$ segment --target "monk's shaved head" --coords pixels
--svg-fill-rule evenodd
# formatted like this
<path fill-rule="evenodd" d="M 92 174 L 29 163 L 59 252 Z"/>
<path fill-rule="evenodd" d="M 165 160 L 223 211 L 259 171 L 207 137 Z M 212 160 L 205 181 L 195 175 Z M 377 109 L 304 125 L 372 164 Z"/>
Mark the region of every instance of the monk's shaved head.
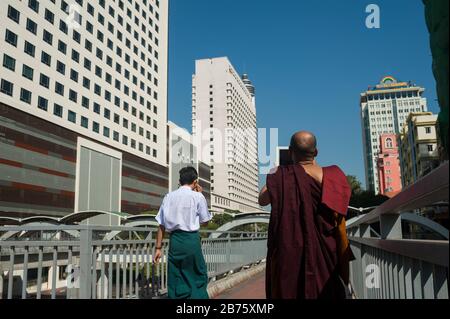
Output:
<path fill-rule="evenodd" d="M 296 158 L 301 159 L 314 159 L 317 155 L 317 140 L 314 134 L 310 132 L 305 131 L 301 131 L 294 134 L 291 139 L 290 145 L 290 149 L 293 154 Z"/>

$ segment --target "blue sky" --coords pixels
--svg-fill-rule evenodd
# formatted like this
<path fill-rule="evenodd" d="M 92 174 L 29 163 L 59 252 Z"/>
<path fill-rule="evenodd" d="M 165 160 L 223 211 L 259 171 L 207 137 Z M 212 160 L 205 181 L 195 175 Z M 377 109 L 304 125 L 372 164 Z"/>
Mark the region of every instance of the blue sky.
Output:
<path fill-rule="evenodd" d="M 364 183 L 364 169 L 360 120 L 359 115 L 359 94 L 369 86 L 377 83 L 386 75 L 391 75 L 402 81 L 411 81 L 427 89 L 426 94 L 430 111 L 438 112 L 434 80 L 431 67 L 432 62 L 422 0 L 349 0 L 343 1 L 259 0 L 171 0 L 170 13 L 169 119 L 190 130 L 191 126 L 191 84 L 195 59 L 223 56 L 227 56 L 240 73 L 248 73 L 256 88 L 258 127 L 279 128 L 279 145 L 287 145 L 293 132 L 300 130 L 310 130 L 318 136 L 320 154 L 318 160 L 321 165 L 337 164 L 348 174 L 356 175 Z M 365 24 L 366 17 L 365 8 L 373 2 L 381 9 L 381 29 L 366 29 Z"/>

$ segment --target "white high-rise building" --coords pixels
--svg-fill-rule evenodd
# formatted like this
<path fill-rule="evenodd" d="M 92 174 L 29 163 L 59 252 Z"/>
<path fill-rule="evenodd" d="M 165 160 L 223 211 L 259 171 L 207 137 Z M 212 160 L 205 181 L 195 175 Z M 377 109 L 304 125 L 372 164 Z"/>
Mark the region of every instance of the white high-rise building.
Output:
<path fill-rule="evenodd" d="M 377 194 L 380 192 L 379 187 L 377 169 L 377 157 L 380 150 L 379 140 L 381 135 L 390 133 L 399 134 L 410 113 L 427 111 L 427 100 L 423 96 L 425 89 L 417 86 L 409 82 L 399 82 L 394 78 L 389 76 L 382 79 L 380 83 L 374 87 L 370 87 L 367 91 L 361 94 L 360 108 L 361 114 L 362 134 L 367 188 L 373 191 Z"/>
<path fill-rule="evenodd" d="M 123 164 L 131 158 L 135 165 L 132 172 L 124 168 L 123 177 L 122 208 L 135 212 L 158 208 L 161 196 L 167 189 L 167 104 L 168 0 L 21 0 L 1 0 L 0 5 L 0 34 L 2 42 L 0 46 L 0 81 L 0 102 L 5 119 L 0 124 L 15 132 L 20 132 L 36 139 L 36 143 L 22 141 L 19 135 L 11 133 L 5 138 L 19 141 L 17 150 L 1 143 L 3 154 L 8 154 L 8 161 L 28 165 L 34 163 L 25 163 L 30 156 L 49 153 L 48 158 L 34 162 L 37 171 L 46 172 L 51 168 L 60 172 L 58 176 L 67 179 L 53 182 L 42 176 L 33 181 L 18 174 L 6 175 L 15 177 L 7 183 L 0 180 L 0 186 L 10 188 L 11 194 L 15 194 L 13 185 L 21 185 L 28 181 L 37 190 L 63 191 L 77 198 L 74 180 L 79 178 L 78 169 L 71 164 L 76 156 L 78 137 L 106 146 L 123 154 Z M 4 210 L 22 213 L 23 208 L 15 208 L 12 195 L 5 198 L 0 198 L 0 213 L 4 202 Z M 71 211 L 73 204 L 69 197 L 60 199 L 64 206 L 58 212 Z M 139 175 L 139 171 L 149 175 L 145 177 L 140 175 L 141 183 L 133 186 L 127 182 Z M 0 165 L 0 171 L 9 172 L 13 168 Z M 20 146 L 25 145 L 30 154 L 24 155 Z M 30 206 L 38 207 L 30 193 Z M 29 209 L 25 213 L 40 212 L 40 208 L 35 210 Z M 32 123 L 40 123 L 37 128 L 32 127 Z M 68 158 L 72 159 L 67 163 L 63 161 Z"/>
<path fill-rule="evenodd" d="M 198 152 L 204 162 L 211 166 L 211 203 L 213 210 L 219 211 L 230 210 L 245 212 L 256 211 L 260 209 L 257 203 L 259 187 L 256 108 L 255 103 L 255 90 L 247 75 L 240 76 L 226 57 L 207 59 L 196 61 L 196 69 L 193 78 L 193 90 L 192 94 L 193 102 L 193 135 L 198 146 Z"/>

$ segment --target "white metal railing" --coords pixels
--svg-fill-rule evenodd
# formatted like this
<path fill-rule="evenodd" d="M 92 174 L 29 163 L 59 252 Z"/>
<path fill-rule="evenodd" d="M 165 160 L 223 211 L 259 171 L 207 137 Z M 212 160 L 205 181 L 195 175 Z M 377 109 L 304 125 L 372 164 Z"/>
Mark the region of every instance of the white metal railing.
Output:
<path fill-rule="evenodd" d="M 0 227 L 0 234 L 15 231 L 17 235 L 5 240 L 0 240 L 0 298 L 38 298 L 98 299 L 125 298 L 149 298 L 167 293 L 167 256 L 169 245 L 168 240 L 163 241 L 163 256 L 159 265 L 152 265 L 152 255 L 154 250 L 156 229 L 142 227 L 53 226 L 13 226 L 9 227 Z M 259 262 L 266 258 L 266 246 L 267 238 L 265 233 L 229 232 L 222 232 L 223 238 L 207 238 L 215 231 L 201 231 L 202 239 L 202 248 L 207 266 L 209 279 L 211 279 Z M 116 234 L 112 239 L 107 235 L 112 233 Z M 26 234 L 25 238 L 19 235 Z"/>
<path fill-rule="evenodd" d="M 420 219 L 412 219 L 410 213 L 432 206 L 437 203 L 448 203 L 449 167 L 447 162 L 395 197 L 365 215 L 360 216 L 348 221 L 347 229 L 352 250 L 356 258 L 351 264 L 350 269 L 351 281 L 357 298 L 366 299 L 448 299 L 448 284 L 449 250 L 448 232 L 439 229 L 440 234 L 446 236 L 447 240 L 412 240 L 403 238 L 402 221 L 402 216 L 409 221 L 420 223 Z M 433 222 L 421 223 L 421 227 L 429 227 Z M 379 235 L 372 227 L 375 223 L 379 228 Z"/>

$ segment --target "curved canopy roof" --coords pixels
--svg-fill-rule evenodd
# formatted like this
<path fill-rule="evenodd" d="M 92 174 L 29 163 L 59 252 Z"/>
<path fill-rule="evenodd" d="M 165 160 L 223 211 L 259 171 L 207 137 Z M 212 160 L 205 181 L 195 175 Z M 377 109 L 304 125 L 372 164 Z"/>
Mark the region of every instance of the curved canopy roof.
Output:
<path fill-rule="evenodd" d="M 103 215 L 107 215 L 111 216 L 118 217 L 122 220 L 127 219 L 129 215 L 125 213 L 117 212 L 95 211 L 84 211 L 82 212 L 74 213 L 61 218 L 49 216 L 35 216 L 24 218 L 0 217 L 0 226 L 18 226 L 30 224 L 43 223 L 55 225 L 73 225 L 78 224 L 90 218 Z"/>

